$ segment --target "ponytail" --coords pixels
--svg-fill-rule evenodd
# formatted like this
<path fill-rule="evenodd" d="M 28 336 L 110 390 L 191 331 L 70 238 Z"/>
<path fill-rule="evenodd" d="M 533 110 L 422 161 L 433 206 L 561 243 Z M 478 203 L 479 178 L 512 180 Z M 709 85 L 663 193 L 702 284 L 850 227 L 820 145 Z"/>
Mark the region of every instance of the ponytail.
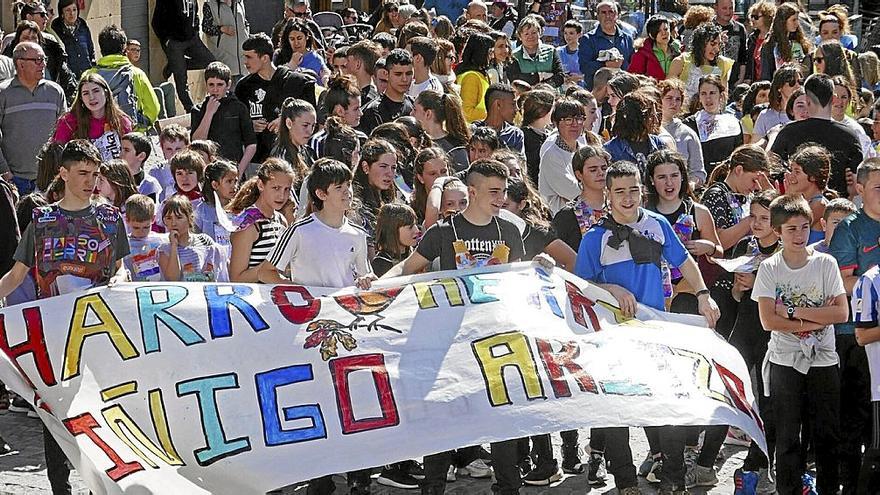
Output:
<path fill-rule="evenodd" d="M 453 140 L 463 144 L 468 143 L 471 135 L 469 127 L 465 119 L 461 100 L 459 96 L 453 93 L 442 93 L 431 90 L 426 90 L 419 95 L 416 101 L 423 109 L 433 111 L 437 122 L 444 126 L 447 133 Z"/>
<path fill-rule="evenodd" d="M 259 198 L 261 193 L 258 186 L 258 182 L 264 185 L 272 179 L 275 174 L 285 174 L 295 179 L 295 173 L 289 164 L 284 160 L 277 158 L 268 158 L 258 169 L 256 175 L 244 183 L 234 197 L 227 206 L 226 210 L 234 214 L 239 214 L 244 210 L 254 205 Z"/>

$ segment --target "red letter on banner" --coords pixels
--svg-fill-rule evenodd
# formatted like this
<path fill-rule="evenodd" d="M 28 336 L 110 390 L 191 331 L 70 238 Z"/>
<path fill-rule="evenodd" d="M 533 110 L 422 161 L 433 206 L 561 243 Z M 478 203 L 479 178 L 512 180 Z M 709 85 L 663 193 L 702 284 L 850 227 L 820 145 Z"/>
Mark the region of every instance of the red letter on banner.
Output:
<path fill-rule="evenodd" d="M 26 376 L 16 360 L 23 355 L 32 353 L 34 361 L 42 381 L 48 386 L 53 386 L 57 383 L 55 378 L 45 342 L 41 315 L 39 307 L 30 307 L 22 310 L 27 333 L 27 340 L 14 346 L 9 346 L 5 322 L 5 315 L 0 315 L 0 349 L 7 353 L 21 373 Z"/>
<path fill-rule="evenodd" d="M 272 302 L 278 307 L 282 315 L 290 322 L 296 324 L 303 324 L 315 318 L 320 311 L 321 305 L 320 299 L 315 299 L 304 286 L 277 285 L 271 291 Z M 288 293 L 295 293 L 300 295 L 306 303 L 300 305 L 295 305 L 291 303 L 288 297 Z"/>
<path fill-rule="evenodd" d="M 570 282 L 566 281 L 565 284 L 570 306 L 576 322 L 587 329 L 591 327 L 595 331 L 600 331 L 601 329 L 598 318 L 593 308 L 596 303 L 583 295 L 579 288 Z M 586 313 L 590 321 L 589 327 L 583 314 Z"/>
<path fill-rule="evenodd" d="M 100 427 L 90 412 L 84 414 L 64 420 L 63 422 L 70 432 L 75 436 L 84 434 L 92 440 L 105 454 L 114 464 L 114 466 L 106 470 L 107 475 L 114 481 L 118 481 L 127 476 L 136 472 L 144 470 L 143 466 L 136 461 L 130 462 L 123 461 L 116 451 L 115 451 L 102 439 L 98 435 L 93 429 Z"/>
<path fill-rule="evenodd" d="M 755 413 L 752 407 L 747 403 L 744 385 L 741 379 L 732 372 L 722 365 L 713 360 L 713 363 L 734 403 L 737 408 L 754 419 L 761 431 L 764 431 L 764 425 L 759 415 Z"/>
<path fill-rule="evenodd" d="M 536 342 L 540 356 L 550 379 L 554 393 L 557 398 L 571 396 L 571 392 L 563 374 L 563 369 L 571 374 L 582 392 L 599 393 L 594 380 L 581 366 L 574 362 L 580 352 L 579 346 L 573 342 L 563 343 L 560 352 L 554 353 L 550 341 L 537 338 Z"/>
<path fill-rule="evenodd" d="M 334 359 L 328 362 L 332 373 L 343 434 L 349 434 L 392 426 L 399 424 L 399 417 L 390 382 L 382 354 L 368 354 Z M 369 418 L 355 419 L 351 397 L 348 375 L 357 370 L 369 370 L 372 375 L 383 416 Z"/>

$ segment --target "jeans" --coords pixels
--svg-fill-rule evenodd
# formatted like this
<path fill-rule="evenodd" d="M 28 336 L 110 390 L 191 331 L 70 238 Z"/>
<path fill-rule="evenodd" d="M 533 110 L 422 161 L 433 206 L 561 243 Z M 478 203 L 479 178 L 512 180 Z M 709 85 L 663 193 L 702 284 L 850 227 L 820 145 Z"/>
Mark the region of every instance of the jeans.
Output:
<path fill-rule="evenodd" d="M 519 489 L 522 485 L 522 480 L 520 470 L 518 464 L 521 459 L 520 439 L 513 439 L 500 442 L 495 442 L 491 444 L 491 458 L 496 480 L 496 484 L 493 488 L 493 492 L 503 495 L 515 495 L 519 493 Z"/>
<path fill-rule="evenodd" d="M 790 367 L 771 363 L 770 382 L 777 435 L 776 456 L 776 470 L 777 490 L 780 495 L 802 494 L 802 478 L 805 468 L 805 458 L 801 443 L 801 430 L 804 425 L 804 418 L 809 416 L 813 443 L 815 447 L 818 493 L 837 494 L 839 484 L 838 447 L 840 439 L 839 413 L 840 407 L 840 380 L 837 366 L 813 367 L 805 375 Z"/>
<path fill-rule="evenodd" d="M 635 466 L 633 464 L 632 454 L 629 442 L 629 427 L 613 427 L 611 428 L 602 428 L 605 436 L 606 445 L 605 456 L 606 462 L 608 466 L 608 472 L 614 476 L 616 487 L 619 489 L 638 486 Z"/>
<path fill-rule="evenodd" d="M 14 175 L 12 181 L 19 193 L 19 196 L 22 197 L 35 191 L 36 185 L 35 180 L 26 179 Z"/>
<path fill-rule="evenodd" d="M 173 76 L 177 95 L 186 112 L 191 112 L 194 105 L 187 86 L 188 82 L 187 70 L 203 69 L 216 59 L 198 36 L 186 41 L 180 41 L 169 39 L 164 47 L 166 56 L 168 60 L 168 69 Z"/>
<path fill-rule="evenodd" d="M 52 435 L 44 425 L 43 428 L 44 452 L 46 462 L 47 474 L 49 480 L 53 495 L 71 495 L 71 486 L 69 482 L 70 469 L 67 464 L 67 460 L 66 456 Z"/>

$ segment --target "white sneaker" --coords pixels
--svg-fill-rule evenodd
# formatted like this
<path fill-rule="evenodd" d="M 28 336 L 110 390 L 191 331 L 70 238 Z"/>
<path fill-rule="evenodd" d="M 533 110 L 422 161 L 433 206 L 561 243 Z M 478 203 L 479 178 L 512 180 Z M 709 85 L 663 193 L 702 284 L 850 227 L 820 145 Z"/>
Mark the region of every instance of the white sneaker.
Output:
<path fill-rule="evenodd" d="M 447 482 L 455 482 L 457 478 L 456 477 L 456 469 L 455 465 L 450 465 L 448 470 L 447 473 L 446 478 Z"/>
<path fill-rule="evenodd" d="M 486 465 L 482 459 L 476 459 L 462 469 L 463 473 L 473 478 L 488 478 L 492 476 L 492 471 L 490 467 Z"/>

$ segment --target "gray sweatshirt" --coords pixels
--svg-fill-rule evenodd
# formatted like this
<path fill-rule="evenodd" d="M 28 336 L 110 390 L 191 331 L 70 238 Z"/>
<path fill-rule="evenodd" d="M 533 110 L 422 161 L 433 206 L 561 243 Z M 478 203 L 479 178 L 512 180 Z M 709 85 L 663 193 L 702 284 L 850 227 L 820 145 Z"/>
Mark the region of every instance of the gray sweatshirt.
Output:
<path fill-rule="evenodd" d="M 63 91 L 59 85 L 46 79 L 41 80 L 33 92 L 23 86 L 18 77 L 0 83 L 0 174 L 10 171 L 17 177 L 33 180 L 37 177 L 37 155 L 40 149 L 51 137 L 58 119 L 66 110 L 66 100 Z"/>

